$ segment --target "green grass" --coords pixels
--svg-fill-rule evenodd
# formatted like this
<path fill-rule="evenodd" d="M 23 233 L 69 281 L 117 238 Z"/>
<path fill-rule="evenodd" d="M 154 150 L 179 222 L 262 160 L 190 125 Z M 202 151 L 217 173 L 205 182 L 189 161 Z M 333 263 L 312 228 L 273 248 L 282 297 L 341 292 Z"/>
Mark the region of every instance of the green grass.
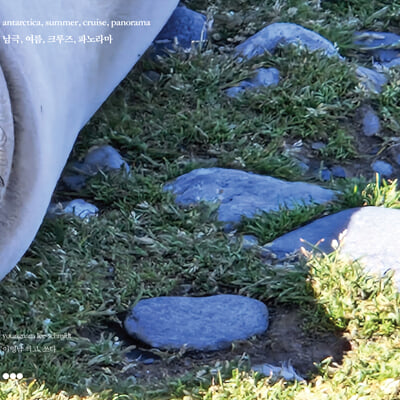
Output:
<path fill-rule="evenodd" d="M 99 174 L 89 179 L 87 187 L 79 193 L 55 192 L 55 199 L 84 198 L 100 207 L 100 215 L 87 221 L 68 217 L 46 220 L 34 242 L 20 263 L 0 284 L 2 307 L 0 311 L 0 372 L 23 372 L 25 380 L 12 382 L 0 381 L 0 399 L 213 399 L 397 399 L 400 392 L 400 330 L 399 297 L 388 276 L 380 279 L 366 275 L 359 265 L 343 261 L 336 252 L 330 255 L 313 255 L 308 259 L 280 269 L 264 263 L 256 250 L 244 251 L 239 241 L 233 241 L 216 219 L 216 204 L 178 207 L 172 195 L 162 190 L 166 182 L 195 168 L 213 166 L 242 169 L 290 180 L 319 181 L 303 175 L 291 146 L 301 140 L 303 150 L 324 165 L 364 161 L 366 155 L 358 153 L 355 117 L 356 108 L 366 101 L 372 103 L 382 119 L 381 150 L 385 154 L 397 145 L 399 118 L 399 70 L 391 72 L 391 82 L 380 95 L 370 95 L 360 88 L 355 76 L 354 48 L 351 43 L 352 32 L 363 29 L 388 30 L 398 33 L 400 4 L 377 1 L 289 1 L 233 0 L 227 9 L 225 0 L 184 2 L 214 17 L 213 40 L 204 48 L 195 54 L 176 54 L 159 62 L 141 61 L 115 91 L 82 131 L 71 156 L 74 160 L 82 158 L 92 145 L 110 144 L 119 150 L 131 167 L 132 173 Z M 186 295 L 198 296 L 226 293 L 235 293 L 259 299 L 272 307 L 293 307 L 304 316 L 304 328 L 312 332 L 333 330 L 350 341 L 352 347 L 339 366 L 326 358 L 307 383 L 277 382 L 253 373 L 242 360 L 227 360 L 216 368 L 212 366 L 148 385 L 136 381 L 125 373 L 124 349 L 116 343 L 112 326 L 120 325 L 121 315 L 142 298 L 166 295 Z M 373 206 L 400 208 L 400 195 L 396 181 L 370 180 L 361 177 L 328 182 L 323 185 L 341 192 L 337 200 L 324 206 L 300 206 L 292 210 L 285 209 L 243 220 L 237 232 L 255 234 L 262 244 L 322 216 L 352 207 Z M 299 23 L 324 35 L 337 44 L 342 54 L 351 59 L 344 62 L 289 46 L 245 63 L 236 63 L 229 54 L 233 46 L 271 22 L 279 21 Z M 258 67 L 278 67 L 282 81 L 277 87 L 246 93 L 238 99 L 228 99 L 223 90 L 253 75 Z M 2 337 L 6 334 L 70 335 L 66 339 L 43 336 L 34 340 Z M 153 84 L 142 74 L 150 70 L 158 72 L 160 79 Z M 319 152 L 309 150 L 316 140 L 327 145 Z M 29 345 L 42 351 L 25 351 Z M 181 357 L 169 352 L 166 357 Z"/>

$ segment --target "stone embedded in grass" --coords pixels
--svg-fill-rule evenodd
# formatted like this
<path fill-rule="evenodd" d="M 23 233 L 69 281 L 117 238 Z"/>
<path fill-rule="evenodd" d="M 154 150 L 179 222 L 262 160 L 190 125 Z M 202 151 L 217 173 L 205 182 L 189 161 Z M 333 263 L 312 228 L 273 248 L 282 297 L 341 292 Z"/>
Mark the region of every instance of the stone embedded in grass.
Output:
<path fill-rule="evenodd" d="M 280 77 L 279 69 L 274 68 L 261 68 L 257 69 L 255 77 L 249 80 L 244 80 L 238 84 L 240 85 L 226 89 L 225 92 L 229 97 L 237 97 L 238 94 L 243 93 L 247 89 L 254 89 L 262 87 L 275 86 L 279 83 Z"/>
<path fill-rule="evenodd" d="M 400 50 L 395 48 L 400 41 L 400 36 L 396 34 L 388 32 L 379 32 L 366 31 L 362 32 L 355 32 L 353 43 L 358 46 L 360 50 L 364 51 L 370 54 L 375 58 L 383 62 L 389 62 L 394 59 L 400 56 Z"/>
<path fill-rule="evenodd" d="M 165 50 L 173 50 L 175 44 L 180 47 L 186 50 L 190 50 L 193 44 L 197 44 L 207 40 L 207 31 L 206 16 L 182 6 L 183 7 L 177 7 L 168 21 L 156 38 L 153 43 L 155 53 L 161 55 L 163 54 Z"/>
<path fill-rule="evenodd" d="M 382 87 L 387 84 L 388 80 L 384 74 L 371 69 L 359 66 L 356 70 L 356 74 L 362 85 L 368 90 L 374 93 L 380 94 L 382 90 Z"/>
<path fill-rule="evenodd" d="M 243 56 L 248 59 L 264 54 L 266 51 L 273 53 L 279 45 L 299 44 L 305 47 L 310 51 L 323 50 L 327 56 L 339 56 L 338 51 L 332 43 L 317 33 L 296 24 L 290 23 L 274 23 L 269 25 L 236 47 L 236 55 Z"/>
<path fill-rule="evenodd" d="M 367 105 L 368 106 L 363 106 L 359 109 L 362 120 L 362 130 L 364 135 L 370 137 L 368 136 L 373 136 L 379 134 L 381 127 L 380 120 L 371 106 Z"/>
<path fill-rule="evenodd" d="M 400 272 L 400 248 L 399 244 L 400 232 L 400 210 L 378 207 L 364 207 L 350 209 L 319 219 L 305 226 L 284 235 L 264 247 L 265 254 L 271 252 L 281 259 L 286 255 L 297 251 L 302 247 L 311 251 L 311 246 L 299 240 L 302 239 L 314 245 L 322 239 L 325 240 L 317 246 L 326 253 L 331 253 L 334 249 L 331 245 L 332 240 L 338 240 L 340 232 L 347 231 L 340 249 L 340 254 L 353 260 L 359 260 L 361 264 L 365 266 L 366 271 L 382 275 L 389 269 Z M 400 275 L 395 275 L 395 283 L 400 291 Z"/>
<path fill-rule="evenodd" d="M 383 176 L 388 178 L 392 176 L 394 171 L 392 165 L 386 162 L 381 160 L 376 160 L 372 165 L 372 167 L 373 171 Z"/>
<path fill-rule="evenodd" d="M 155 348 L 179 350 L 184 346 L 192 350 L 201 350 L 205 351 L 218 350 L 229 348 L 232 342 L 236 340 L 243 340 L 255 335 L 264 333 L 268 327 L 268 309 L 262 302 L 246 297 L 235 295 L 217 295 L 208 297 L 160 297 L 141 300 L 131 311 L 125 320 L 125 328 L 129 335 Z"/>
<path fill-rule="evenodd" d="M 320 172 L 320 177 L 323 181 L 327 181 L 331 180 L 332 176 L 332 175 L 331 171 L 327 168 L 323 168 Z"/>
<path fill-rule="evenodd" d="M 346 178 L 346 172 L 344 168 L 340 166 L 335 166 L 331 168 L 332 175 L 337 178 Z"/>
<path fill-rule="evenodd" d="M 400 55 L 399 57 L 392 60 L 388 62 L 386 62 L 374 63 L 374 67 L 378 70 L 394 68 L 395 67 L 400 66 Z"/>
<path fill-rule="evenodd" d="M 319 204 L 328 202 L 334 199 L 335 195 L 334 191 L 322 188 L 314 184 L 299 182 L 289 182 L 270 177 L 233 169 L 214 168 L 202 169 L 194 170 L 179 177 L 173 182 L 164 186 L 164 190 L 172 191 L 176 196 L 176 203 L 183 205 L 195 204 L 202 201 L 211 202 L 220 202 L 218 213 L 218 220 L 227 223 L 239 223 L 242 216 L 253 217 L 256 213 L 273 211 L 277 211 L 281 207 L 293 208 L 299 204 Z"/>
<path fill-rule="evenodd" d="M 104 146 L 96 147 L 92 147 L 87 154 L 81 167 L 83 172 L 90 174 L 95 174 L 100 171 L 106 171 L 119 170 L 122 166 L 126 172 L 129 173 L 130 169 L 127 163 L 123 159 L 119 153 L 112 146 L 106 145 Z"/>
<path fill-rule="evenodd" d="M 53 217 L 59 215 L 72 214 L 79 217 L 83 219 L 89 217 L 97 215 L 99 209 L 95 206 L 81 199 L 76 199 L 68 202 L 56 203 L 51 203 L 48 209 L 47 214 L 48 216 Z"/>

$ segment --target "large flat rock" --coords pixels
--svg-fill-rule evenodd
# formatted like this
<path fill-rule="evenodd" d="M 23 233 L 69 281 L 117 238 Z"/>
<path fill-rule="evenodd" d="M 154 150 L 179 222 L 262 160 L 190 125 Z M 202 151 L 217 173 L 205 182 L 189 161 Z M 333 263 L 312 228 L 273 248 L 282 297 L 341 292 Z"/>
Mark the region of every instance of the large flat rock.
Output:
<path fill-rule="evenodd" d="M 236 47 L 236 54 L 241 55 L 249 59 L 263 54 L 267 51 L 273 53 L 279 45 L 295 44 L 304 46 L 310 51 L 322 50 L 328 56 L 339 56 L 338 52 L 334 45 L 327 39 L 315 32 L 293 23 L 273 23 L 264 28 Z"/>
<path fill-rule="evenodd" d="M 268 326 L 268 309 L 263 303 L 257 300 L 237 295 L 218 295 L 209 297 L 160 297 L 141 300 L 132 310 L 125 320 L 125 328 L 129 335 L 144 342 L 153 347 L 163 349 L 180 349 L 183 345 L 192 350 L 203 350 L 207 351 L 224 349 L 229 347 L 233 341 L 246 339 L 254 335 L 264 333 Z"/>
<path fill-rule="evenodd" d="M 318 247 L 326 253 L 333 251 L 331 244 L 332 240 L 337 240 L 340 233 L 347 230 L 340 252 L 344 256 L 348 257 L 353 260 L 359 260 L 365 267 L 366 271 L 381 275 L 390 269 L 396 271 L 400 270 L 400 210 L 377 207 L 363 207 L 346 210 L 317 220 L 303 227 L 282 236 L 268 245 L 264 246 L 265 250 L 271 251 L 281 258 L 287 254 L 299 250 L 301 246 L 310 249 L 309 245 L 300 241 L 301 238 L 314 245 L 323 238 L 325 240 Z M 395 276 L 396 285 L 400 290 L 400 276 L 397 272 Z"/>
<path fill-rule="evenodd" d="M 209 168 L 205 169 L 197 169 L 179 177 L 172 183 L 165 185 L 164 189 L 172 191 L 176 196 L 176 203 L 183 205 L 195 204 L 202 201 L 213 202 L 220 202 L 218 213 L 218 220 L 227 223 L 238 223 L 242 216 L 251 217 L 260 212 L 278 211 L 280 207 L 294 208 L 298 204 L 326 203 L 334 199 L 336 193 L 313 184 L 298 182 L 288 182 L 267 176 L 260 175 L 239 170 L 218 168 Z"/>

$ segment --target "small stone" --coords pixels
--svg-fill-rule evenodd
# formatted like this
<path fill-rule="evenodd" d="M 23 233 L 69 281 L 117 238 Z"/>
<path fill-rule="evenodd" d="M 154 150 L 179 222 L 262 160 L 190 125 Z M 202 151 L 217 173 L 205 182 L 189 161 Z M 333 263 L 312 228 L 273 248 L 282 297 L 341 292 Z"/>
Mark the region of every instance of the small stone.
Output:
<path fill-rule="evenodd" d="M 320 150 L 325 148 L 326 146 L 326 144 L 322 142 L 314 142 L 311 144 L 311 148 L 314 150 Z"/>
<path fill-rule="evenodd" d="M 249 59 L 263 54 L 267 51 L 273 53 L 279 45 L 299 44 L 305 47 L 310 51 L 323 50 L 327 56 L 338 56 L 340 57 L 337 50 L 332 43 L 317 33 L 296 24 L 290 23 L 274 23 L 269 25 L 236 47 L 236 55 L 245 57 Z"/>
<path fill-rule="evenodd" d="M 143 73 L 143 75 L 148 81 L 152 83 L 156 83 L 160 81 L 161 77 L 161 75 L 155 71 L 150 70 Z"/>
<path fill-rule="evenodd" d="M 96 174 L 99 170 L 104 171 L 120 170 L 122 166 L 126 172 L 129 173 L 130 169 L 127 163 L 123 159 L 120 155 L 117 150 L 112 147 L 107 145 L 99 147 L 92 147 L 89 151 L 84 160 L 83 166 L 83 170 L 90 174 Z"/>
<path fill-rule="evenodd" d="M 361 108 L 362 122 L 362 126 L 363 134 L 368 137 L 373 136 L 379 134 L 381 127 L 380 121 L 379 118 L 374 111 L 371 106 L 364 106 Z"/>
<path fill-rule="evenodd" d="M 252 89 L 261 87 L 265 87 L 277 85 L 279 82 L 279 75 L 280 75 L 278 70 L 274 68 L 259 68 L 257 71 L 256 76 L 250 80 L 244 80 L 238 84 L 240 85 L 226 89 L 225 92 L 229 97 L 236 97 L 247 89 L 249 88 Z"/>
<path fill-rule="evenodd" d="M 51 203 L 48 209 L 47 214 L 48 216 L 53 217 L 59 215 L 72 214 L 80 218 L 84 219 L 93 216 L 97 215 L 99 209 L 95 206 L 87 202 L 82 199 L 76 199 L 68 202 L 56 203 Z"/>
<path fill-rule="evenodd" d="M 207 40 L 207 31 L 206 16 L 191 10 L 183 6 L 180 6 L 175 9 L 171 17 L 153 42 L 155 53 L 162 55 L 166 49 L 173 50 L 175 45 L 187 51 L 191 49 L 193 44 L 198 44 Z"/>
<path fill-rule="evenodd" d="M 377 173 L 385 177 L 391 177 L 393 173 L 393 169 L 392 165 L 386 162 L 381 160 L 376 160 L 372 165 L 372 169 Z"/>
<path fill-rule="evenodd" d="M 243 235 L 242 240 L 242 245 L 243 249 L 248 249 L 253 247 L 258 246 L 259 243 L 257 237 L 256 237 L 253 235 Z"/>
<path fill-rule="evenodd" d="M 340 166 L 333 166 L 331 170 L 333 176 L 337 178 L 346 178 L 346 172 L 344 168 Z"/>
<path fill-rule="evenodd" d="M 328 181 L 330 180 L 332 176 L 331 171 L 327 168 L 325 168 L 321 170 L 320 175 L 321 179 L 324 181 Z"/>
<path fill-rule="evenodd" d="M 155 348 L 180 350 L 184 345 L 188 349 L 206 351 L 228 349 L 234 340 L 244 340 L 254 335 L 261 334 L 267 330 L 268 324 L 268 309 L 262 302 L 246 297 L 235 295 L 218 295 L 207 297 L 160 297 L 140 300 L 125 319 L 125 328 L 129 335 Z"/>
<path fill-rule="evenodd" d="M 256 70 L 256 75 L 250 82 L 256 87 L 260 87 L 275 86 L 279 84 L 280 76 L 280 71 L 275 68 L 270 67 L 272 68 L 260 68 Z"/>
<path fill-rule="evenodd" d="M 175 181 L 164 186 L 164 190 L 172 191 L 176 196 L 176 203 L 183 205 L 195 204 L 202 201 L 219 202 L 218 220 L 227 223 L 239 223 L 243 215 L 250 218 L 257 213 L 272 211 L 277 211 L 282 207 L 292 208 L 299 204 L 319 204 L 331 201 L 335 196 L 335 192 L 322 188 L 317 185 L 303 182 L 288 182 L 267 176 L 245 172 L 240 170 L 219 168 L 200 168 L 178 177 Z"/>
<path fill-rule="evenodd" d="M 383 86 L 387 84 L 388 80 L 384 74 L 380 72 L 375 71 L 371 69 L 359 66 L 356 71 L 356 74 L 362 85 L 368 90 L 374 93 L 380 94 L 382 91 Z"/>

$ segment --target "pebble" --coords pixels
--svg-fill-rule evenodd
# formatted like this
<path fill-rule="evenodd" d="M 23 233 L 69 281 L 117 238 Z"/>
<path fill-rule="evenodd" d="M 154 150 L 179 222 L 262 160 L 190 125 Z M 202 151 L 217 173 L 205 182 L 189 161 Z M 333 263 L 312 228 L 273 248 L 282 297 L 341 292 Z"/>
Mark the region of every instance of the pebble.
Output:
<path fill-rule="evenodd" d="M 71 214 L 83 219 L 94 216 L 96 216 L 99 210 L 97 207 L 87 202 L 82 199 L 76 199 L 68 202 L 56 203 L 50 203 L 47 213 L 48 216 L 52 217 L 60 215 Z"/>
<path fill-rule="evenodd" d="M 387 84 L 388 80 L 385 75 L 385 74 L 365 67 L 359 66 L 356 70 L 356 74 L 362 85 L 368 90 L 373 93 L 377 93 L 378 94 L 382 92 L 383 86 Z"/>
<path fill-rule="evenodd" d="M 84 162 L 81 168 L 89 174 L 95 174 L 100 171 L 106 171 L 119 170 L 122 166 L 126 172 L 129 173 L 130 169 L 127 163 L 123 159 L 117 150 L 111 146 L 107 145 L 103 146 L 97 147 L 92 147 L 88 152 L 84 160 Z"/>
<path fill-rule="evenodd" d="M 381 160 L 376 160 L 372 165 L 372 169 L 377 173 L 383 176 L 388 178 L 392 176 L 394 171 L 392 165 L 386 162 Z"/>
<path fill-rule="evenodd" d="M 208 351 L 225 349 L 230 347 L 232 342 L 236 340 L 243 340 L 255 335 L 264 333 L 268 327 L 268 309 L 262 302 L 246 297 L 235 295 L 217 295 L 206 297 L 159 297 L 141 300 L 136 305 L 131 311 L 125 320 L 125 328 L 130 336 L 143 342 L 154 348 L 175 350 L 179 350 L 185 345 L 187 349 Z"/>
<path fill-rule="evenodd" d="M 369 137 L 371 136 L 378 135 L 380 131 L 381 127 L 380 120 L 371 106 L 367 105 L 369 106 L 362 106 L 360 110 L 361 111 L 362 119 L 362 127 L 363 133 L 364 135 Z"/>
<path fill-rule="evenodd" d="M 331 170 L 333 176 L 337 178 L 346 178 L 346 172 L 344 168 L 340 166 L 333 166 Z"/>
<path fill-rule="evenodd" d="M 279 69 L 274 68 L 258 68 L 255 77 L 249 80 L 245 80 L 239 83 L 237 86 L 226 89 L 225 92 L 229 97 L 236 97 L 247 89 L 253 89 L 262 87 L 275 86 L 279 83 L 280 77 Z"/>
<path fill-rule="evenodd" d="M 192 44 L 198 44 L 207 40 L 207 31 L 206 16 L 182 6 L 175 9 L 172 15 L 156 38 L 153 43 L 155 53 L 160 55 L 165 54 L 165 49 L 173 50 L 175 45 L 188 51 L 192 49 Z"/>

